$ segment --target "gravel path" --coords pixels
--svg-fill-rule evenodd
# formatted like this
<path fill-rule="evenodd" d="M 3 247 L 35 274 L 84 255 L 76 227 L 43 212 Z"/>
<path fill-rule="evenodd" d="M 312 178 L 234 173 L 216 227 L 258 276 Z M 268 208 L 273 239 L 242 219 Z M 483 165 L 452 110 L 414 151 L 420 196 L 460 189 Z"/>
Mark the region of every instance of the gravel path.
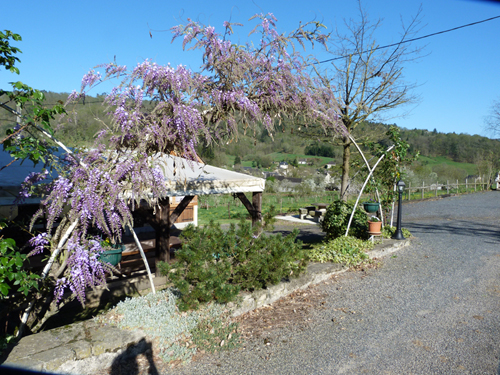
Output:
<path fill-rule="evenodd" d="M 399 251 L 395 256 L 383 260 L 379 266 L 360 271 L 350 272 L 317 286 L 326 296 L 323 308 L 312 309 L 310 322 L 275 331 L 265 340 L 254 340 L 239 350 L 208 356 L 168 372 L 174 374 L 433 374 L 496 374 L 499 363 L 500 323 L 500 240 L 500 213 L 499 206 L 500 192 L 487 192 L 403 205 L 403 223 L 416 237 L 410 246 Z"/>

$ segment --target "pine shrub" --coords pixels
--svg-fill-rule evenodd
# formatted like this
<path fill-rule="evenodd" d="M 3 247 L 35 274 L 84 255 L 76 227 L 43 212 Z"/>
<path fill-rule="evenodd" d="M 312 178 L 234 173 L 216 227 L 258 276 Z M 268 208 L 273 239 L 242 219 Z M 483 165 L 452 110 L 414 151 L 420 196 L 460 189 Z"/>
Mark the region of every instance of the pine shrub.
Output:
<path fill-rule="evenodd" d="M 296 241 L 298 229 L 287 236 L 258 234 L 254 231 L 249 223 L 242 220 L 237 228 L 233 223 L 226 232 L 213 222 L 203 228 L 187 227 L 182 234 L 184 244 L 182 248 L 176 252 L 177 262 L 171 265 L 164 263 L 159 263 L 159 268 L 162 274 L 166 275 L 180 292 L 179 310 L 196 309 L 200 303 L 214 300 L 220 303 L 226 303 L 235 299 L 241 289 L 251 291 L 270 286 L 290 277 L 295 277 L 304 271 L 307 263 L 301 241 Z"/>

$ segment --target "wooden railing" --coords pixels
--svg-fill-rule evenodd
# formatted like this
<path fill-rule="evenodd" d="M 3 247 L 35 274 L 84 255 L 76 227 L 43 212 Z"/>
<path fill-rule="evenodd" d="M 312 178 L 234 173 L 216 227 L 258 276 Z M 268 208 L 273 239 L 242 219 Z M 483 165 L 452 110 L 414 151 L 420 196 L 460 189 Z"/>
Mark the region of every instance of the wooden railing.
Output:
<path fill-rule="evenodd" d="M 437 181 L 433 183 L 428 183 L 422 182 L 422 184 L 418 186 L 414 186 L 410 183 L 406 186 L 403 198 L 406 200 L 429 198 L 447 194 L 460 194 L 488 190 L 490 183 L 483 178 L 465 179 L 463 183 L 458 180 L 450 182 L 449 180 L 444 183 Z"/>

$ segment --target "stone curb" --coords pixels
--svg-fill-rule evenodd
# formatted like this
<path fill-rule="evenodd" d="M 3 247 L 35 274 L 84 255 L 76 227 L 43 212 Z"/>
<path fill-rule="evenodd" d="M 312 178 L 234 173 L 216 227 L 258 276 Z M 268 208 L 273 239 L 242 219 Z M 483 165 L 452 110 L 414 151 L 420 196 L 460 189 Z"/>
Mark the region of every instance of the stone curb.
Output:
<path fill-rule="evenodd" d="M 132 355 L 144 351 L 146 336 L 142 331 L 138 330 L 133 331 L 123 330 L 111 325 L 100 325 L 91 320 L 61 327 L 22 338 L 9 354 L 3 365 L 44 372 L 81 373 L 90 373 L 110 366 L 115 358 L 120 355 L 124 356 L 128 354 Z M 75 364 L 79 364 L 76 369 Z"/>
<path fill-rule="evenodd" d="M 345 272 L 349 269 L 339 264 L 323 263 L 310 263 L 307 267 L 307 271 L 302 275 L 297 278 L 293 278 L 289 281 L 280 283 L 262 290 L 258 290 L 251 293 L 243 293 L 241 301 L 233 311 L 232 317 L 235 317 L 272 303 L 298 290 L 304 289 L 311 285 L 317 284 L 335 275 Z"/>
<path fill-rule="evenodd" d="M 292 279 L 287 282 L 282 282 L 277 285 L 272 286 L 264 290 L 259 290 L 252 293 L 244 293 L 238 307 L 234 309 L 232 316 L 235 317 L 263 306 L 271 304 L 279 299 L 288 295 L 295 291 L 304 289 L 311 285 L 317 284 L 335 275 L 339 275 L 349 269 L 338 264 L 324 263 L 310 263 L 307 267 L 307 272 L 296 279 Z M 376 248 L 367 253 L 370 259 L 378 259 L 389 255 L 410 244 L 410 239 L 400 240 L 402 241 L 384 239 L 381 244 L 376 245 Z"/>
<path fill-rule="evenodd" d="M 385 240 L 375 248 L 367 253 L 370 259 L 375 259 L 382 258 L 391 254 L 410 244 L 411 239 L 399 240 L 394 240 Z"/>
<path fill-rule="evenodd" d="M 90 320 L 58 328 L 22 338 L 9 354 L 6 361 L 2 365 L 44 372 L 71 374 L 92 374 L 100 370 L 110 367 L 115 361 L 132 357 L 151 349 L 151 345 L 144 332 L 137 330 L 132 331 L 124 330 L 112 325 L 102 325 Z M 238 307 L 234 308 L 232 316 L 237 316 L 274 302 L 298 290 L 304 289 L 311 285 L 317 284 L 333 276 L 344 272 L 349 269 L 338 264 L 324 263 L 310 263 L 307 267 L 307 272 L 299 277 L 263 290 L 242 294 Z M 400 241 L 386 240 L 367 253 L 371 259 L 378 259 L 389 255 L 410 244 L 410 239 Z"/>

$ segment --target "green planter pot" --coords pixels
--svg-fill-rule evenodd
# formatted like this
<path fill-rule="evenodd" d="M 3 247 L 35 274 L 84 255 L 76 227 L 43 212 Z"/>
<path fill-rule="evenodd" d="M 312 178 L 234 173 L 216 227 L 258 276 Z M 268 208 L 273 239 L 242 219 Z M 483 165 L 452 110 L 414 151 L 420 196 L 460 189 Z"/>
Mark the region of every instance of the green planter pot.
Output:
<path fill-rule="evenodd" d="M 102 253 L 99 258 L 103 262 L 111 264 L 113 266 L 117 266 L 120 262 L 122 258 L 122 253 L 126 246 L 122 245 L 113 245 L 113 249 L 107 250 Z"/>
<path fill-rule="evenodd" d="M 378 211 L 379 207 L 379 203 L 375 202 L 364 202 L 363 205 L 365 211 L 369 213 L 374 213 Z"/>

